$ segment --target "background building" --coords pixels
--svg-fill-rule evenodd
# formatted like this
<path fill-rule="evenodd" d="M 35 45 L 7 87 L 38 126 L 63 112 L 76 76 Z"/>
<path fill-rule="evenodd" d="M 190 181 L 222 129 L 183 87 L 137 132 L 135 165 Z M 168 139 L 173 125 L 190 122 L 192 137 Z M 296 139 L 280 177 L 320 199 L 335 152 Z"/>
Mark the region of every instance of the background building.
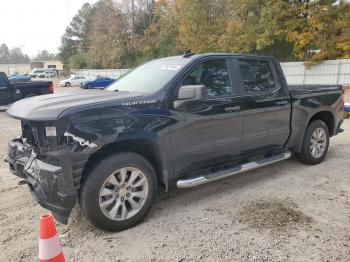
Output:
<path fill-rule="evenodd" d="M 0 64 L 0 72 L 4 72 L 8 75 L 13 74 L 20 74 L 29 73 L 32 69 L 37 68 L 43 68 L 48 69 L 46 68 L 55 69 L 58 71 L 62 71 L 63 69 L 63 65 L 61 61 L 59 60 L 44 60 L 42 61 L 32 61 L 28 64 Z"/>
<path fill-rule="evenodd" d="M 61 61 L 59 60 L 44 60 L 42 61 L 31 61 L 30 64 L 31 69 L 38 68 L 49 68 L 59 70 L 63 70 L 63 65 Z"/>

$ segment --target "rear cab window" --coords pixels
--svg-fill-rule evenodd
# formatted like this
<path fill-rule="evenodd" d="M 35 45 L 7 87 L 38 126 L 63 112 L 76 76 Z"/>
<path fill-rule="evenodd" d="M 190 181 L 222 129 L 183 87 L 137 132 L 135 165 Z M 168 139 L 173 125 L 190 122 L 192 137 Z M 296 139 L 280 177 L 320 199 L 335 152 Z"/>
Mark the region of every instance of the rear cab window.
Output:
<path fill-rule="evenodd" d="M 240 74 L 243 85 L 243 92 L 246 94 L 251 94 L 258 93 L 267 92 L 275 90 L 277 86 L 274 77 L 269 61 L 250 60 L 238 59 L 238 65 Z"/>

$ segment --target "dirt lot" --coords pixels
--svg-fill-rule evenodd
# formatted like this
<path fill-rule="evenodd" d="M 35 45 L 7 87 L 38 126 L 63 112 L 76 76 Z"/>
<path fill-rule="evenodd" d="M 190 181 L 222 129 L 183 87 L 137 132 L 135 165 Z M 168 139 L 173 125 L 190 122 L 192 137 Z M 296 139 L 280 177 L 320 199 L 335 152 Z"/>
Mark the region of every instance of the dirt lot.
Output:
<path fill-rule="evenodd" d="M 78 207 L 74 211 L 68 226 L 57 225 L 67 261 L 299 261 L 350 261 L 350 121 L 346 120 L 344 126 L 345 132 L 332 139 L 327 160 L 318 166 L 308 166 L 298 163 L 293 159 L 189 190 L 180 190 L 160 197 L 150 214 L 141 224 L 129 230 L 117 233 L 107 233 L 94 228 L 80 215 Z M 10 174 L 7 164 L 0 161 L 0 261 L 35 261 L 38 251 L 38 218 L 46 211 L 33 201 L 25 185 L 18 185 L 19 179 Z M 19 133 L 19 125 L 17 121 L 7 118 L 4 113 L 0 113 L 0 160 L 5 157 L 8 140 Z"/>

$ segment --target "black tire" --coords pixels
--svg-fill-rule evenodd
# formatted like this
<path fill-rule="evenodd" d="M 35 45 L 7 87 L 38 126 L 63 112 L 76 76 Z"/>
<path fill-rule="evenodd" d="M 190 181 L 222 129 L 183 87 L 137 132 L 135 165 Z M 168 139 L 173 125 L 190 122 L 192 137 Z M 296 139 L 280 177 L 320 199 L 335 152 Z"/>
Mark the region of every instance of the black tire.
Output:
<path fill-rule="evenodd" d="M 325 158 L 327 154 L 329 146 L 329 130 L 327 126 L 323 121 L 319 120 L 315 120 L 311 122 L 307 128 L 302 147 L 301 153 L 296 155 L 299 161 L 306 164 L 313 165 L 317 164 L 323 161 Z M 314 157 L 311 152 L 310 145 L 311 147 L 311 139 L 314 132 L 314 131 L 319 128 L 320 128 L 324 130 L 326 135 L 326 144 L 323 153 L 318 157 Z"/>
<path fill-rule="evenodd" d="M 70 87 L 71 85 L 71 83 L 70 82 L 66 82 L 65 85 L 65 87 Z"/>
<path fill-rule="evenodd" d="M 101 229 L 109 231 L 118 231 L 127 229 L 141 222 L 150 210 L 155 200 L 158 186 L 157 183 L 157 179 L 155 171 L 152 165 L 144 158 L 138 154 L 126 152 L 127 153 L 120 153 L 114 154 L 102 159 L 98 164 L 93 167 L 85 174 L 79 194 L 79 202 L 83 213 L 93 225 Z M 131 167 L 136 168 L 142 171 L 148 182 L 148 194 L 143 205 L 136 214 L 129 218 L 121 221 L 113 220 L 104 215 L 100 207 L 99 200 L 99 196 L 101 188 L 104 184 L 107 178 L 117 170 L 126 167 Z"/>

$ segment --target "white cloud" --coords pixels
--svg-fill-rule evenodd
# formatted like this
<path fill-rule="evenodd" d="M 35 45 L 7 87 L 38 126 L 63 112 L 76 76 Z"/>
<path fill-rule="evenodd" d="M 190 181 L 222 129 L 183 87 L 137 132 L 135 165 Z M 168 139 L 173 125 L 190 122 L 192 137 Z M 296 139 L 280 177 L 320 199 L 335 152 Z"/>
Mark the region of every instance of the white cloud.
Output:
<path fill-rule="evenodd" d="M 60 44 L 60 39 L 73 17 L 85 2 L 94 3 L 98 0 L 0 0 L 0 8 L 1 12 L 0 19 L 0 44 L 5 43 L 10 47 L 21 47 L 23 51 L 31 56 L 35 56 L 39 50 L 46 49 L 51 52 L 56 53 Z"/>

